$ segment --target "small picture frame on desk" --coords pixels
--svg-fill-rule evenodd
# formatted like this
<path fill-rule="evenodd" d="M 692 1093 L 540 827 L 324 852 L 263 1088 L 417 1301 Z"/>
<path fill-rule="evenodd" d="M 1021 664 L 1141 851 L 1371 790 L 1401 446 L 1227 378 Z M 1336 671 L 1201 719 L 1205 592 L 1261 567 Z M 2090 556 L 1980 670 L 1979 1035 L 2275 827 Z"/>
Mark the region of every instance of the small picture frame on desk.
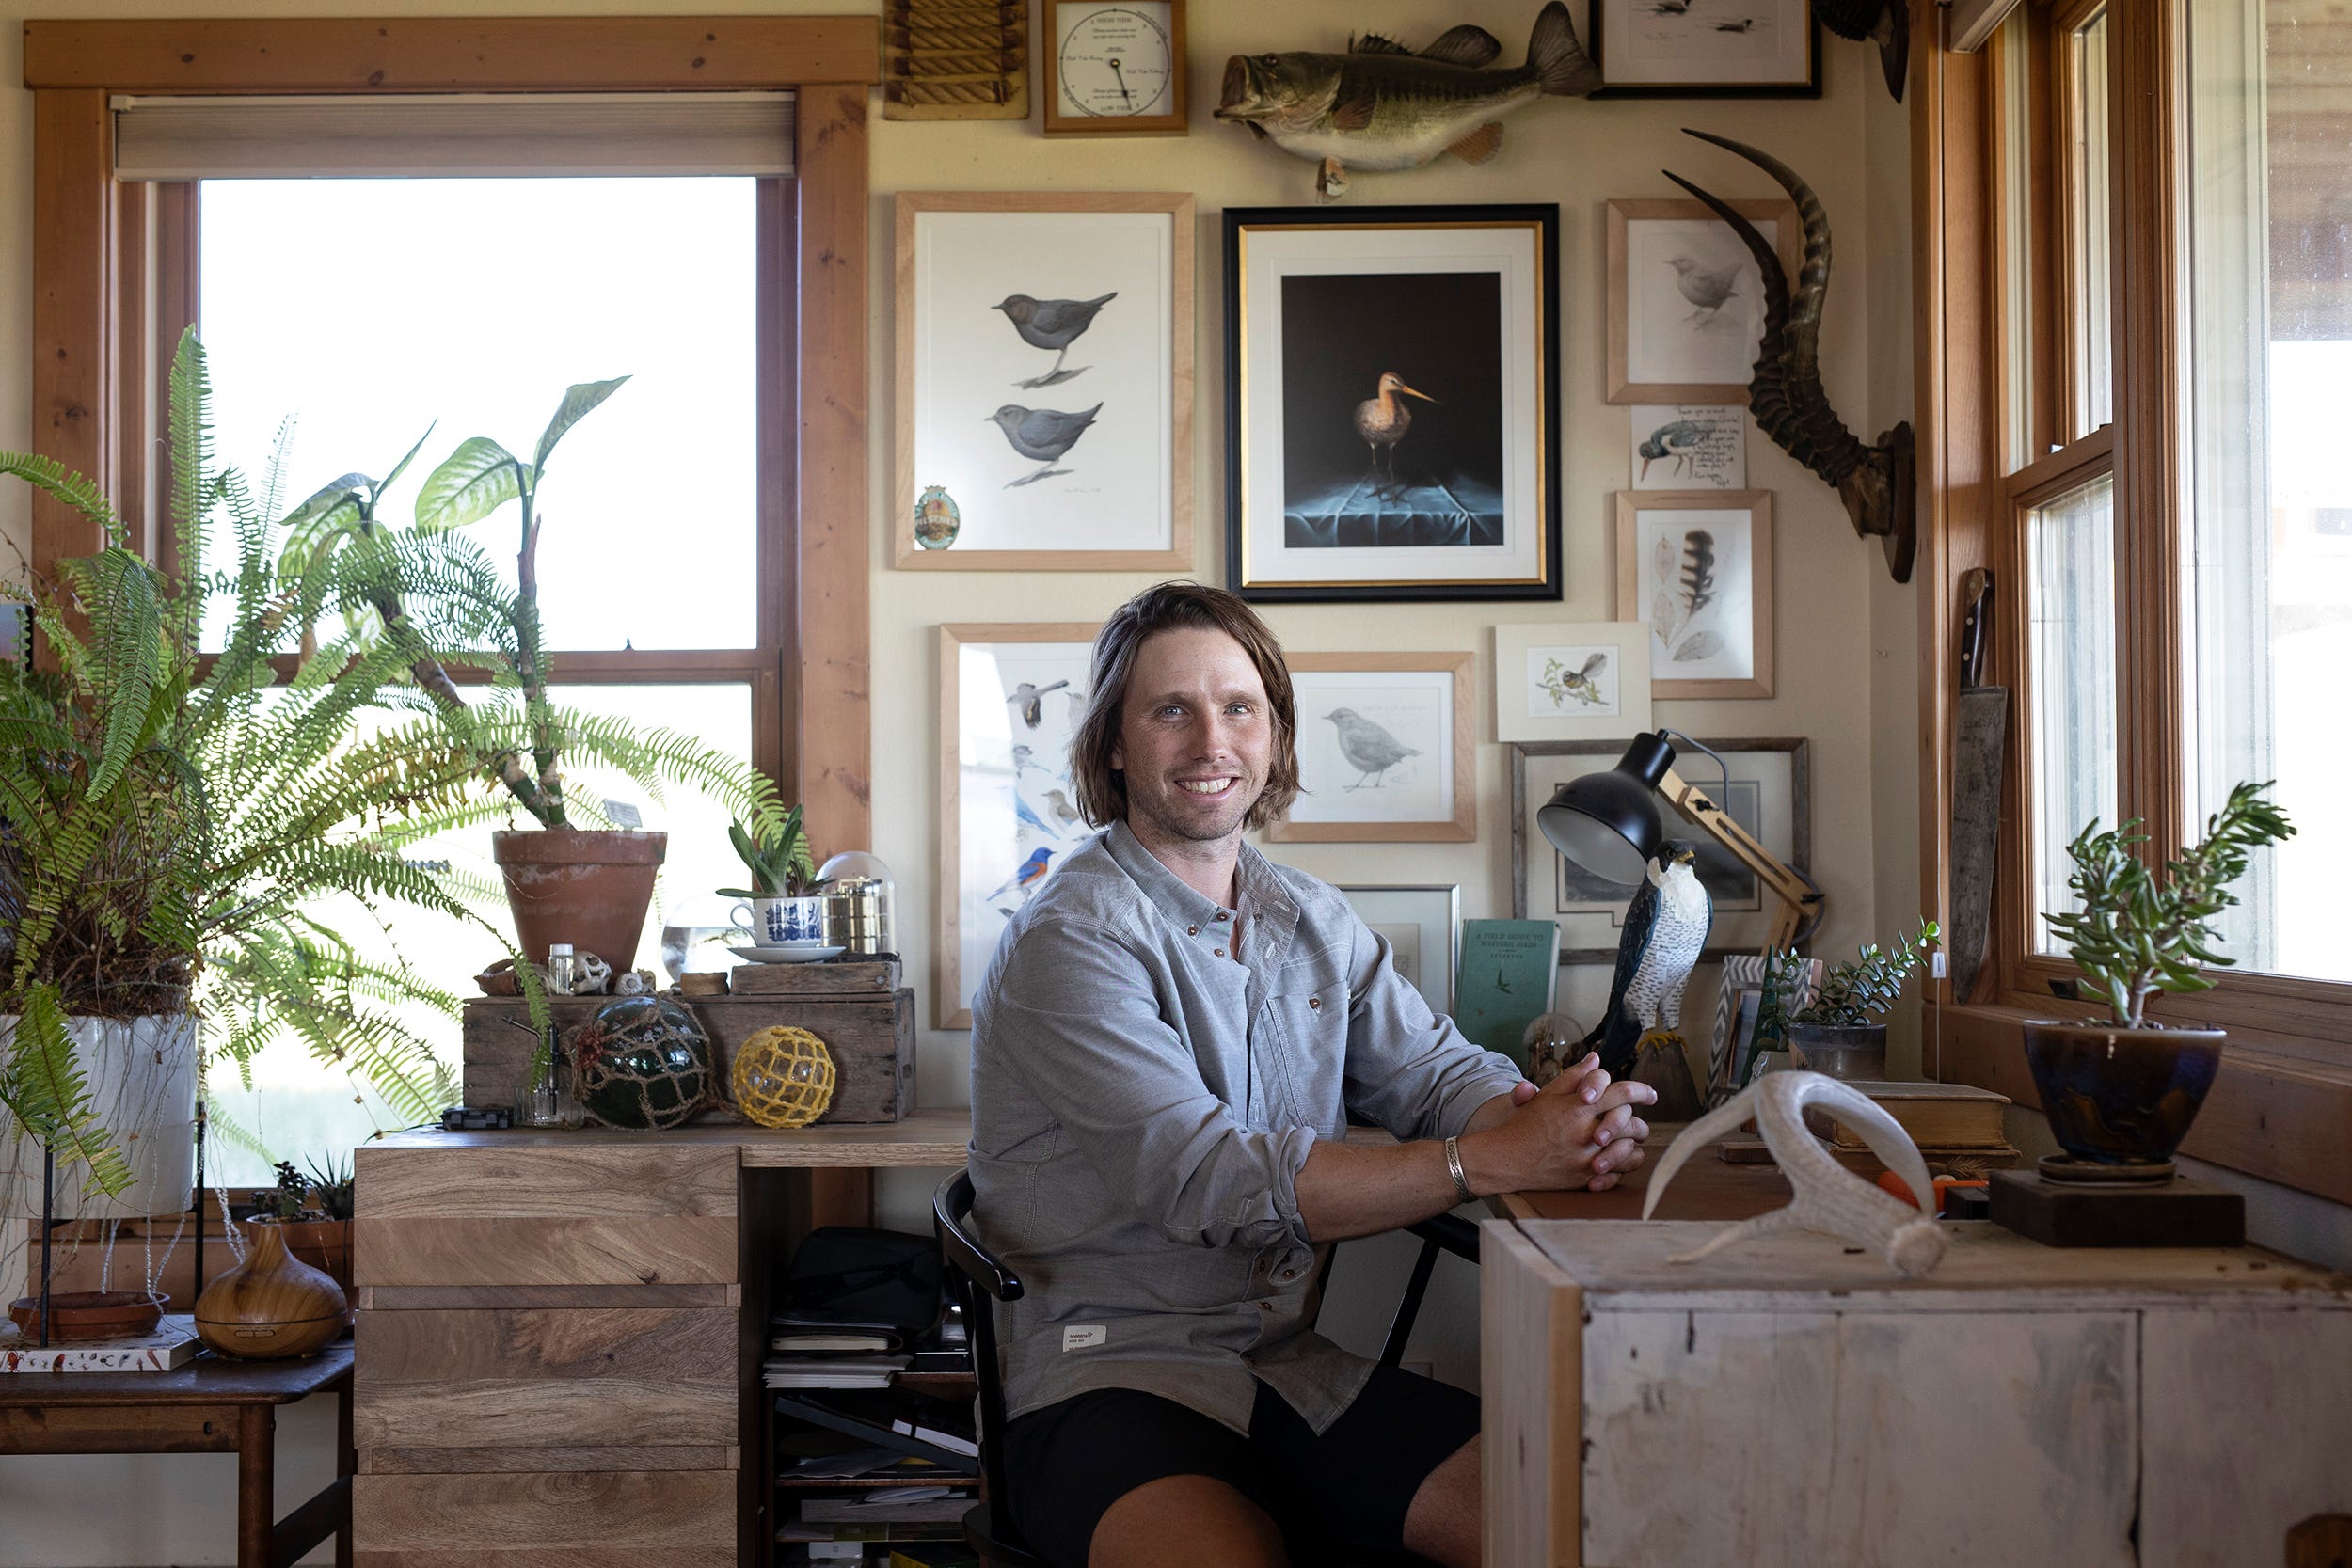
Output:
<path fill-rule="evenodd" d="M 1344 884 L 1338 887 L 1365 926 L 1390 944 L 1392 963 L 1400 976 L 1416 987 L 1435 1015 L 1451 1016 L 1454 1004 L 1457 933 L 1459 926 L 1459 884 Z"/>

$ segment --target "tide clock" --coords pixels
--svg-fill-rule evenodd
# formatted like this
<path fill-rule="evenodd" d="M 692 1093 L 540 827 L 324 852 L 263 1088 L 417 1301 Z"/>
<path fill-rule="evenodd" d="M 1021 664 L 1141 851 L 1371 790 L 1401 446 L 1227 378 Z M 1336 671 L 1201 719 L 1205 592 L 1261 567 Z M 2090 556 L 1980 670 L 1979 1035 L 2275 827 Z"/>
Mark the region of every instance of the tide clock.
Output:
<path fill-rule="evenodd" d="M 1041 0 L 1043 24 L 1037 51 L 1044 67 L 1044 130 L 1048 135 L 1182 135 L 1187 130 L 1184 0 Z"/>

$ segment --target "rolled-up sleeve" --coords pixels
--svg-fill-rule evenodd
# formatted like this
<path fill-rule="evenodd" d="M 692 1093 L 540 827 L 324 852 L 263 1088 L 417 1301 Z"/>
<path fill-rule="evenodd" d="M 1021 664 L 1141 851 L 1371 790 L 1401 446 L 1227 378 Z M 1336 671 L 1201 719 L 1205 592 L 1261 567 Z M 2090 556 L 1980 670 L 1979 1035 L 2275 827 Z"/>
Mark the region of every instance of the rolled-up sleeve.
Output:
<path fill-rule="evenodd" d="M 1517 1085 L 1522 1075 L 1511 1059 L 1471 1043 L 1448 1018 L 1434 1014 L 1420 992 L 1396 971 L 1390 943 L 1356 919 L 1349 980 L 1350 1012 L 1344 1090 L 1348 1109 L 1374 1121 L 1403 1141 L 1459 1135 L 1481 1104 Z"/>
<path fill-rule="evenodd" d="M 1316 1135 L 1310 1127 L 1259 1132 L 1242 1128 L 1204 1082 L 1188 1045 L 1161 1012 L 1152 960 L 1111 928 L 1063 919 L 1033 924 L 1004 960 L 991 1026 L 1002 1039 L 1020 1042 L 1004 1058 L 1094 1169 L 1103 1183 L 1174 1243 L 1206 1247 L 1310 1245 L 1294 1185 Z"/>

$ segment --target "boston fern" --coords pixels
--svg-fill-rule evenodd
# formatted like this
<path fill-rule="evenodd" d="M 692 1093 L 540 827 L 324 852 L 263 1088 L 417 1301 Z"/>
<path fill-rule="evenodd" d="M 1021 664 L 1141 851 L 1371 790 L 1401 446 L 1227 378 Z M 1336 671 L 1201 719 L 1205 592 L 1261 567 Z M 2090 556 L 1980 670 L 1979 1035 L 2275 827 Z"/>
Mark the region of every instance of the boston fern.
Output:
<path fill-rule="evenodd" d="M 2077 912 L 2044 915 L 2051 927 L 2067 943 L 2084 976 L 2080 990 L 2106 1002 L 2118 1027 L 2145 1028 L 2145 1008 L 2155 992 L 2186 993 L 2212 988 L 2202 969 L 2234 962 L 2213 949 L 2213 918 L 2238 902 L 2228 887 L 2243 875 L 2251 850 L 2290 838 L 2296 832 L 2283 813 L 2264 797 L 2272 782 L 2239 784 L 2207 823 L 2205 838 L 2170 863 L 2162 881 L 2134 849 L 2148 841 L 2137 817 L 2104 832 L 2094 818 L 2068 847 L 2076 868 L 2068 880 L 2082 906 Z"/>

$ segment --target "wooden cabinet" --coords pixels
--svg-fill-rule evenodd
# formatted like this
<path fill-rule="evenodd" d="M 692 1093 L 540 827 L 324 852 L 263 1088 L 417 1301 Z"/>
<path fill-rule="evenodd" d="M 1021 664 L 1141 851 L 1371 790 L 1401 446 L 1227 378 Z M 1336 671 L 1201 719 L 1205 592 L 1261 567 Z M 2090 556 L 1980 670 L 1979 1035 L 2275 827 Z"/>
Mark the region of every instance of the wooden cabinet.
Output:
<path fill-rule="evenodd" d="M 2352 1513 L 2352 1281 L 2252 1249 L 2087 1252 L 2046 1248 L 1981 1222 L 1951 1225 L 1952 1250 L 1928 1279 L 1908 1282 L 1828 1237 L 1797 1235 L 1747 1243 L 1690 1265 L 1670 1262 L 1718 1228 L 1708 1224 L 1535 1221 L 1485 1226 L 1482 1275 L 1488 1564 L 1578 1568 L 1674 1568 L 1735 1561 L 1748 1568 L 1915 1563 L 2066 1563 L 2071 1568 L 2218 1568 L 2281 1561 L 2286 1532 L 2312 1515 Z"/>

